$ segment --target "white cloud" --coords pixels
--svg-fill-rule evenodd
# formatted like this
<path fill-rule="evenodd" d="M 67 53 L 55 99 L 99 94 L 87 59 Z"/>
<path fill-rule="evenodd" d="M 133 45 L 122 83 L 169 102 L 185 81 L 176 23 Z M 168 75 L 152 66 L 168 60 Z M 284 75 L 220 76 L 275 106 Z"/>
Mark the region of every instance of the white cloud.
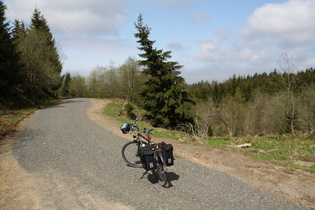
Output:
<path fill-rule="evenodd" d="M 50 27 L 55 34 L 89 35 L 116 35 L 120 27 L 124 24 L 125 18 L 124 10 L 128 7 L 128 0 L 84 0 L 79 1 L 75 0 L 53 0 L 55 1 L 47 0 L 11 0 L 6 2 L 7 6 L 8 6 L 7 17 L 12 20 L 17 19 L 21 19 L 26 22 L 30 22 L 31 17 L 36 7 L 38 8 L 47 20 Z"/>
<path fill-rule="evenodd" d="M 219 28 L 221 29 L 217 29 L 215 32 L 216 35 L 221 39 L 225 40 L 229 40 L 229 35 L 230 37 L 229 31 L 227 29 Z"/>
<path fill-rule="evenodd" d="M 291 0 L 287 2 L 279 4 L 267 4 L 264 6 L 255 10 L 252 16 L 248 18 L 248 26 L 241 31 L 240 36 L 247 39 L 262 39 L 273 44 L 284 47 L 290 47 L 298 45 L 307 45 L 315 43 L 315 35 L 314 37 L 315 29 L 315 0 Z"/>
<path fill-rule="evenodd" d="M 143 0 L 146 1 L 153 3 L 156 3 L 170 5 L 178 5 L 189 4 L 198 2 L 200 0 Z"/>
<path fill-rule="evenodd" d="M 258 48 L 254 49 L 249 47 L 246 43 L 234 43 L 222 41 L 212 40 L 207 40 L 200 43 L 200 51 L 195 55 L 195 59 L 202 61 L 209 62 L 214 62 L 220 64 L 228 64 L 232 68 L 242 63 L 249 65 L 260 65 L 264 64 L 273 57 L 275 53 L 272 49 Z"/>
<path fill-rule="evenodd" d="M 207 22 L 211 21 L 210 20 L 210 18 L 208 14 L 204 12 L 198 12 L 194 13 L 190 18 L 189 21 L 190 22 L 194 24 L 201 24 Z"/>
<path fill-rule="evenodd" d="M 178 42 L 172 42 L 174 43 L 169 43 L 167 46 L 168 48 L 176 50 L 184 50 L 184 47 Z"/>
<path fill-rule="evenodd" d="M 72 37 L 70 38 L 63 38 L 59 41 L 61 42 L 63 47 L 74 50 L 84 51 L 88 54 L 89 52 L 102 53 L 117 53 L 125 51 L 130 50 L 131 46 L 130 46 L 128 41 L 113 39 L 90 38 L 86 38 L 78 37 L 74 38 Z"/>
<path fill-rule="evenodd" d="M 225 60 L 227 56 L 228 51 L 229 51 L 224 43 L 216 40 L 207 40 L 200 43 L 200 52 L 195 55 L 195 59 L 203 61 L 218 62 Z"/>
<path fill-rule="evenodd" d="M 195 59 L 199 61 L 204 61 L 204 67 L 201 67 L 205 74 L 216 75 L 218 71 L 227 78 L 235 72 L 240 72 L 245 75 L 272 71 L 278 67 L 277 61 L 281 59 L 283 52 L 287 53 L 292 59 L 291 61 L 302 70 L 314 66 L 315 42 L 315 0 L 291 0 L 281 4 L 268 4 L 255 10 L 252 15 L 248 19 L 248 26 L 241 31 L 238 37 L 230 37 L 227 30 L 219 29 L 215 31 L 220 39 L 216 40 L 211 39 L 199 41 L 199 52 L 195 54 Z M 214 68 L 216 72 L 211 72 Z"/>

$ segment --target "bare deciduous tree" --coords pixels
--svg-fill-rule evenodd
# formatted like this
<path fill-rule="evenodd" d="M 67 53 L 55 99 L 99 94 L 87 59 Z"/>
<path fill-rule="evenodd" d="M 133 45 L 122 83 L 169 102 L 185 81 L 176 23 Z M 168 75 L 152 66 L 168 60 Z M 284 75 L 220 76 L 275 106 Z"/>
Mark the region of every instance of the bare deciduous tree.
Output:
<path fill-rule="evenodd" d="M 206 138 L 207 138 L 209 133 L 209 129 L 211 128 L 211 124 L 213 124 L 217 115 L 217 113 L 215 105 L 212 100 L 208 100 L 207 102 L 199 103 L 195 108 L 195 119 L 194 117 L 195 122 L 193 129 L 192 127 L 193 134 L 201 138 L 204 142 Z"/>
<path fill-rule="evenodd" d="M 315 86 L 305 89 L 299 96 L 298 99 L 301 102 L 297 104 L 297 110 L 299 114 L 299 119 L 303 130 L 307 132 L 306 133 L 314 132 L 315 128 Z"/>
<path fill-rule="evenodd" d="M 280 69 L 282 72 L 281 76 L 281 80 L 279 82 L 280 88 L 284 91 L 287 96 L 287 103 L 286 115 L 290 122 L 291 132 L 294 136 L 295 134 L 295 127 L 297 111 L 296 110 L 296 98 L 297 82 L 297 78 L 296 74 L 298 73 L 298 68 L 291 62 L 291 58 L 285 53 L 283 53 L 283 58 L 282 60 L 278 62 Z"/>

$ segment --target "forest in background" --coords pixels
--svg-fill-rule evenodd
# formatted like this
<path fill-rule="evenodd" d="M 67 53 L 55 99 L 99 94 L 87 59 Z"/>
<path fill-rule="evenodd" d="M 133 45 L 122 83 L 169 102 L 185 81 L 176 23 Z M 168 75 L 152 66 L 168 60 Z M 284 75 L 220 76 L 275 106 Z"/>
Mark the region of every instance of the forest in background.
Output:
<path fill-rule="evenodd" d="M 187 86 L 189 94 L 196 103 L 194 107 L 194 122 L 185 129 L 204 139 L 210 136 L 229 136 L 231 137 L 253 135 L 282 134 L 306 135 L 314 133 L 315 125 L 315 72 L 313 68 L 307 69 L 303 71 L 298 71 L 285 54 L 282 61 L 285 65 L 284 69 L 274 71 L 268 74 L 267 73 L 244 76 L 238 76 L 234 75 L 229 79 L 223 82 L 211 81 L 213 82 L 203 81 Z M 67 73 L 65 82 L 59 91 L 61 95 L 78 97 L 119 98 L 123 99 L 141 108 L 141 99 L 139 93 L 143 83 L 147 79 L 141 73 L 141 68 L 136 60 L 129 57 L 121 67 L 116 68 L 112 66 L 106 67 L 99 66 L 92 70 L 89 76 L 85 77 L 78 75 L 72 77 Z"/>
<path fill-rule="evenodd" d="M 231 137 L 240 136 L 256 135 L 279 134 L 305 135 L 312 134 L 315 128 L 315 73 L 313 67 L 300 72 L 292 63 L 285 53 L 283 59 L 280 63 L 280 70 L 275 70 L 268 74 L 264 73 L 251 76 L 235 76 L 222 83 L 212 82 L 211 84 L 207 82 L 200 82 L 191 86 L 190 89 L 191 94 L 199 101 L 195 110 L 198 129 L 197 130 L 199 136 L 218 136 L 227 135 Z"/>
<path fill-rule="evenodd" d="M 315 129 L 315 73 L 313 68 L 300 71 L 293 63 L 290 57 L 284 53 L 277 69 L 270 73 L 241 76 L 234 75 L 229 79 L 223 82 L 211 81 L 203 81 L 190 85 L 185 84 L 184 80 L 180 75 L 180 65 L 176 62 L 169 62 L 171 51 L 164 52 L 153 47 L 154 41 L 149 40 L 150 28 L 143 24 L 141 14 L 135 26 L 138 31 L 136 35 L 142 52 L 140 61 L 130 57 L 119 68 L 111 64 L 105 67 L 99 66 L 93 69 L 87 77 L 69 74 L 61 75 L 62 65 L 60 58 L 60 52 L 51 33 L 47 22 L 39 10 L 35 8 L 29 27 L 20 21 L 16 20 L 11 28 L 5 18 L 5 6 L 0 0 L 0 16 L 1 54 L 0 103 L 1 109 L 14 109 L 36 105 L 57 96 L 70 97 L 119 98 L 129 101 L 129 107 L 138 107 L 144 109 L 147 117 L 154 125 L 174 129 L 183 130 L 204 139 L 210 136 L 226 136 L 235 137 L 239 136 L 277 134 L 304 135 L 313 134 Z"/>

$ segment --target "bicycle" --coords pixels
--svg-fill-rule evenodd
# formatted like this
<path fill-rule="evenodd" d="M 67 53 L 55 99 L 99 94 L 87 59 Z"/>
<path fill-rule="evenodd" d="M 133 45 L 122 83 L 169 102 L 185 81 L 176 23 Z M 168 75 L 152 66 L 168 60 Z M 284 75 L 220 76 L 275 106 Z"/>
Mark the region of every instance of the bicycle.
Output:
<path fill-rule="evenodd" d="M 141 134 L 140 129 L 137 125 L 138 119 L 134 119 L 136 120 L 131 124 L 126 123 L 121 127 L 121 131 L 125 134 L 129 134 L 133 133 L 134 129 L 136 129 L 136 131 L 133 135 L 134 140 L 126 143 L 123 147 L 121 151 L 122 156 L 127 165 L 131 167 L 140 168 L 145 168 L 146 171 L 141 178 L 149 171 L 151 170 L 157 179 L 160 185 L 165 186 L 168 182 L 167 166 L 172 165 L 173 161 L 172 153 L 169 159 L 168 164 L 165 155 L 165 151 L 163 147 L 163 143 L 166 145 L 164 142 L 160 143 L 156 143 L 152 141 L 151 134 L 154 129 L 150 129 L 144 128 L 144 132 L 147 137 Z M 143 156 L 142 152 L 148 154 L 148 162 L 145 161 Z"/>

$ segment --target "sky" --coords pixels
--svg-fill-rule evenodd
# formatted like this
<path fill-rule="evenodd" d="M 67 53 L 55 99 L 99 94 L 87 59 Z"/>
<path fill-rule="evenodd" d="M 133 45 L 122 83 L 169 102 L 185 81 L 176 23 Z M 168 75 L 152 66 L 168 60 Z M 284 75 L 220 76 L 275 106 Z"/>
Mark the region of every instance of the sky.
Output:
<path fill-rule="evenodd" d="M 29 24 L 35 8 L 38 8 L 47 21 L 53 35 L 60 50 L 63 66 L 63 73 L 69 72 L 74 75 L 88 76 L 92 70 L 99 66 L 106 67 L 110 66 L 119 67 L 130 57 L 140 60 L 137 39 L 133 36 L 137 32 L 134 25 L 138 17 L 142 13 L 143 21 L 151 29 L 149 39 L 156 41 L 153 47 L 167 51 L 172 51 L 170 61 L 175 61 L 182 65 L 181 75 L 188 84 L 196 83 L 202 81 L 217 81 L 222 82 L 234 76 L 246 76 L 264 72 L 268 73 L 280 68 L 279 61 L 283 60 L 283 53 L 287 54 L 293 64 L 301 71 L 315 66 L 315 0 L 239 0 L 235 1 L 227 0 L 52 0 L 2 0 L 7 7 L 6 16 L 8 21 L 13 22 L 17 19 Z"/>

